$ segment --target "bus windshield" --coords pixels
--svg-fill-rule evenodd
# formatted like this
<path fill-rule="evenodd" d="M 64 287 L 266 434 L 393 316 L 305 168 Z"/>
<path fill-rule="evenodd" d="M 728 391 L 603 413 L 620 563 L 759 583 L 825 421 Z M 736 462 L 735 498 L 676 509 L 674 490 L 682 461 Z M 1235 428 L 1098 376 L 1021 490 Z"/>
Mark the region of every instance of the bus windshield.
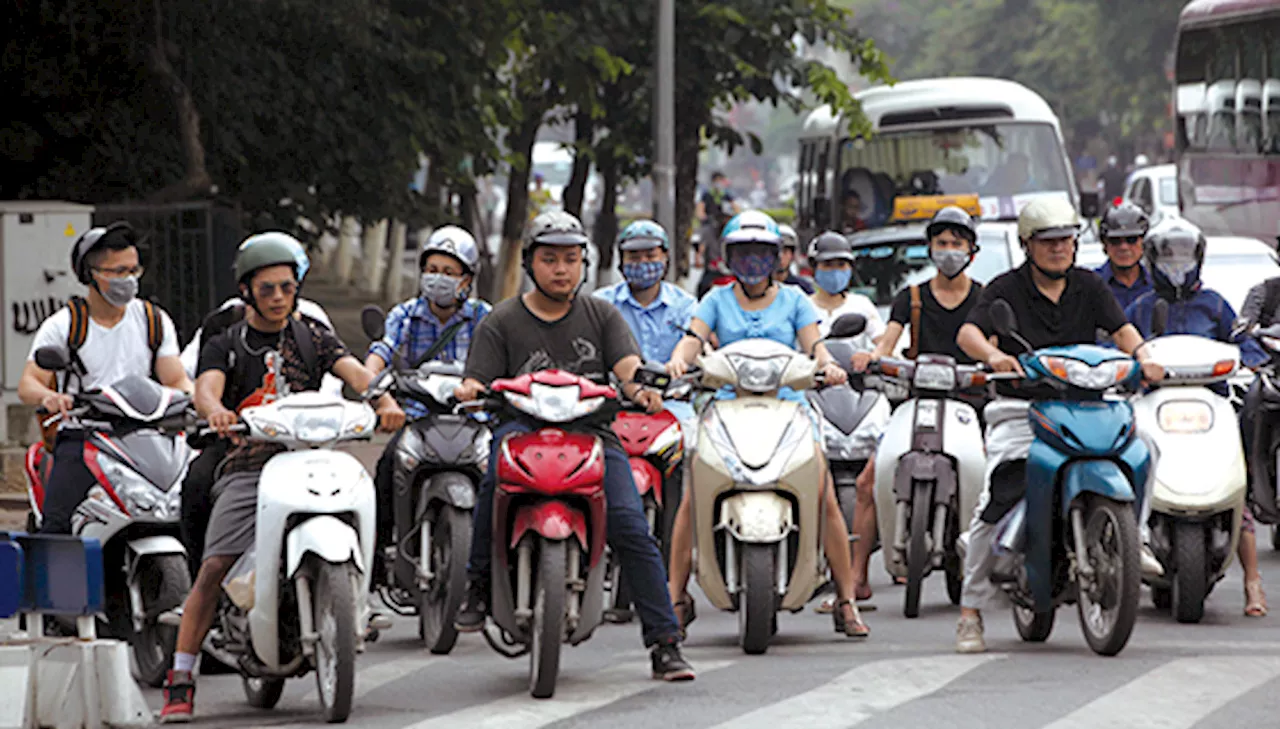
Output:
<path fill-rule="evenodd" d="M 841 177 L 844 193 L 851 189 L 858 192 L 865 206 L 869 201 L 867 195 L 883 201 L 898 195 L 937 195 L 976 194 L 980 197 L 1010 196 L 1027 193 L 1072 190 L 1072 185 L 1054 127 L 1046 123 L 1010 122 L 941 129 L 878 133 L 871 138 L 848 139 L 844 142 L 841 155 Z"/>
<path fill-rule="evenodd" d="M 856 247 L 854 251 L 856 257 L 854 291 L 868 297 L 878 306 L 889 306 L 894 296 L 906 286 L 922 283 L 933 277 L 936 271 L 928 255 L 928 245 L 922 240 L 904 240 L 895 242 Z M 985 283 L 1011 268 L 1007 245 L 1002 235 L 989 239 L 985 236 L 979 235 L 979 252 L 966 272 L 977 281 Z"/>

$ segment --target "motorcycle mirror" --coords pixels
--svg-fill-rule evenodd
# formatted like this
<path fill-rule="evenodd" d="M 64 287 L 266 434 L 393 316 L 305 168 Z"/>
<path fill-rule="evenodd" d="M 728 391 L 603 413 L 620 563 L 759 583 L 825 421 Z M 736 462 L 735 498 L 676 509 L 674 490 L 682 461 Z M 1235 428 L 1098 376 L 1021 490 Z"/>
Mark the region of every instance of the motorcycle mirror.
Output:
<path fill-rule="evenodd" d="M 998 299 L 990 305 L 990 314 L 995 331 L 1002 337 L 1012 337 L 1016 328 L 1016 318 L 1011 306 L 1004 299 Z"/>
<path fill-rule="evenodd" d="M 69 355 L 62 347 L 54 346 L 45 346 L 36 350 L 34 354 L 34 359 L 37 365 L 41 368 L 48 371 L 55 372 L 64 371 L 70 367 Z"/>
<path fill-rule="evenodd" d="M 864 315 L 855 313 L 849 313 L 840 316 L 833 323 L 830 331 L 829 338 L 850 338 L 857 337 L 865 331 L 867 323 L 867 319 Z"/>
<path fill-rule="evenodd" d="M 364 334 L 374 341 L 382 339 L 385 334 L 385 316 L 381 309 L 375 305 L 371 304 L 364 307 L 361 312 L 361 323 Z"/>
<path fill-rule="evenodd" d="M 1157 298 L 1153 309 L 1151 323 L 1151 330 L 1152 338 L 1163 336 L 1167 328 L 1169 313 L 1169 306 L 1167 301 L 1162 298 Z"/>

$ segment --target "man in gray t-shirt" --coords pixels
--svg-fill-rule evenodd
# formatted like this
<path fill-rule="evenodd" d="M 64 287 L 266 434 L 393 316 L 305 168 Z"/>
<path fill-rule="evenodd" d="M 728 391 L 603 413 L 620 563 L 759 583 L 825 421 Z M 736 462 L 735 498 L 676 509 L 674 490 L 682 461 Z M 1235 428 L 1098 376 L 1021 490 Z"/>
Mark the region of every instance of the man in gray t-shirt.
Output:
<path fill-rule="evenodd" d="M 523 265 L 534 285 L 534 290 L 498 304 L 476 329 L 468 354 L 463 383 L 454 393 L 459 401 L 472 401 L 494 380 L 549 369 L 562 369 L 605 384 L 610 371 L 624 384 L 623 393 L 655 412 L 664 407 L 659 393 L 642 390 L 632 381 L 641 362 L 639 350 L 624 319 L 610 303 L 590 296 L 578 296 L 588 240 L 579 221 L 572 215 L 554 210 L 531 221 L 522 250 Z M 668 681 L 693 680 L 694 671 L 679 653 L 680 634 L 667 587 L 666 573 L 656 541 L 650 532 L 627 460 L 607 422 L 577 425 L 601 437 L 605 445 L 604 483 L 607 537 L 633 594 L 633 604 L 642 622 L 645 645 L 651 647 L 652 677 Z M 494 430 L 489 465 L 478 492 L 469 565 L 470 587 L 454 624 L 461 633 L 481 630 L 488 614 L 494 489 L 502 442 L 509 436 L 530 431 L 532 426 L 519 417 L 506 419 Z"/>

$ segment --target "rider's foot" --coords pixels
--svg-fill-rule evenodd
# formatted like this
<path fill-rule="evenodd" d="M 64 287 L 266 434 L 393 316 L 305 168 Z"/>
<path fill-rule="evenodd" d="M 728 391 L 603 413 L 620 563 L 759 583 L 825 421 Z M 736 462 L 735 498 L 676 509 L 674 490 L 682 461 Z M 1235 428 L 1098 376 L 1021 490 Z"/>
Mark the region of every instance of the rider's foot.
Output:
<path fill-rule="evenodd" d="M 1141 562 L 1141 568 L 1143 575 L 1150 577 L 1159 577 L 1164 575 L 1164 569 L 1157 559 L 1149 546 L 1144 544 L 1140 550 Z"/>
<path fill-rule="evenodd" d="M 162 625 L 173 627 L 180 626 L 186 602 L 185 599 L 182 603 L 176 607 L 172 608 L 161 613 L 157 617 L 157 622 Z"/>
<path fill-rule="evenodd" d="M 859 609 L 853 601 L 843 600 L 834 603 L 832 615 L 835 629 L 837 633 L 842 633 L 848 637 L 857 638 L 867 638 L 870 634 L 870 629 L 862 620 L 859 613 Z"/>
<path fill-rule="evenodd" d="M 469 585 L 464 601 L 460 607 L 454 622 L 455 629 L 463 633 L 473 633 L 482 630 L 488 614 L 489 589 L 487 584 L 474 579 Z"/>
<path fill-rule="evenodd" d="M 379 612 L 370 610 L 366 621 L 365 640 L 369 642 L 375 642 L 382 631 L 389 630 L 393 624 L 391 618 Z"/>
<path fill-rule="evenodd" d="M 1265 592 L 1264 592 L 1261 578 L 1254 580 L 1246 580 L 1244 586 L 1246 603 L 1244 614 L 1248 617 L 1262 617 L 1266 616 L 1268 611 Z"/>
<path fill-rule="evenodd" d="M 689 681 L 695 679 L 695 673 L 692 667 L 681 655 L 679 641 L 674 638 L 668 638 L 655 645 L 651 652 L 652 678 L 667 681 Z"/>
<path fill-rule="evenodd" d="M 673 606 L 680 628 L 680 636 L 682 640 L 687 636 L 687 628 L 697 617 L 693 598 L 686 593 L 682 598 L 674 602 Z"/>
<path fill-rule="evenodd" d="M 167 674 L 163 692 L 165 702 L 159 714 L 159 722 L 164 723 L 182 723 L 191 722 L 193 715 L 193 706 L 195 687 L 191 671 L 176 671 L 170 670 Z"/>
<path fill-rule="evenodd" d="M 962 615 L 957 624 L 956 639 L 956 652 L 961 653 L 982 653 L 986 651 L 986 647 L 984 639 L 984 629 L 981 615 L 967 616 Z"/>

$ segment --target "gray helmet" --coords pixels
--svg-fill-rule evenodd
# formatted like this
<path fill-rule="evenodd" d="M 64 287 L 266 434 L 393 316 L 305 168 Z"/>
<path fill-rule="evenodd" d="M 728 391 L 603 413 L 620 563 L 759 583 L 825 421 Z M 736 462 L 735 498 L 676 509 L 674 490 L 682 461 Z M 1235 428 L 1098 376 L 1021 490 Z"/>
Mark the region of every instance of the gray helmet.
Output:
<path fill-rule="evenodd" d="M 459 261 L 463 266 L 466 273 L 475 275 L 479 261 L 479 252 L 477 243 L 471 234 L 458 226 L 449 225 L 434 230 L 422 246 L 418 261 L 419 270 L 424 267 L 428 256 L 434 253 L 449 255 Z"/>
<path fill-rule="evenodd" d="M 937 211 L 930 221 L 926 229 L 926 237 L 930 241 L 943 230 L 950 229 L 954 230 L 972 243 L 976 243 L 977 235 L 976 227 L 971 216 L 960 207 L 952 205 L 944 207 Z"/>
<path fill-rule="evenodd" d="M 1144 210 L 1132 202 L 1124 201 L 1108 209 L 1099 224 L 1099 235 L 1104 241 L 1109 238 L 1140 236 L 1146 235 L 1150 225 L 1149 217 Z"/>
<path fill-rule="evenodd" d="M 827 231 L 814 238 L 809 247 L 809 258 L 810 266 L 816 269 L 819 262 L 834 260 L 846 260 L 853 264 L 856 260 L 852 246 L 844 235 L 834 231 Z"/>
<path fill-rule="evenodd" d="M 248 246 L 244 245 L 238 250 L 234 265 L 234 275 L 237 283 L 246 283 L 248 278 L 257 270 L 275 265 L 288 265 L 292 267 L 296 277 L 300 279 L 297 252 L 298 241 L 293 240 L 291 245 L 285 238 L 293 239 L 289 235 L 277 234 L 269 238 L 265 237 Z M 253 240 L 252 236 L 246 243 Z"/>
<path fill-rule="evenodd" d="M 799 245 L 798 236 L 794 228 L 790 224 L 779 223 L 778 226 L 783 248 L 799 249 Z"/>
<path fill-rule="evenodd" d="M 88 254 L 112 238 L 119 238 L 128 246 L 138 246 L 140 242 L 138 235 L 130 224 L 124 221 L 118 221 L 104 227 L 94 227 L 82 234 L 73 245 L 70 256 L 72 270 L 81 284 L 90 285 L 92 281 L 91 273 L 87 261 Z"/>
<path fill-rule="evenodd" d="M 535 248 L 542 245 L 587 247 L 589 239 L 580 220 L 572 214 L 558 210 L 543 213 L 534 218 L 528 225 L 525 232 L 522 250 L 526 263 L 529 259 L 529 254 Z"/>

